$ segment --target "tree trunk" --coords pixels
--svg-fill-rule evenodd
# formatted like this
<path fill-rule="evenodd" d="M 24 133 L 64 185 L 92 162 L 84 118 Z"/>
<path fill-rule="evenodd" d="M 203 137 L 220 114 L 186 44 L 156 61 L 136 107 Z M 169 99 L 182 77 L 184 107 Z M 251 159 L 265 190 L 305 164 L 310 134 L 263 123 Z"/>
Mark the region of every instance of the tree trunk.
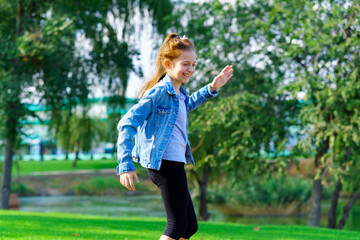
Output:
<path fill-rule="evenodd" d="M 202 220 L 207 221 L 210 217 L 211 214 L 208 212 L 207 201 L 207 188 L 210 170 L 210 166 L 209 164 L 205 164 L 203 170 L 203 174 L 202 179 L 200 179 L 197 172 L 193 171 L 194 174 L 199 186 L 200 190 L 200 197 L 199 216 L 199 220 Z"/>
<path fill-rule="evenodd" d="M 79 145 L 77 141 L 75 144 L 75 160 L 73 162 L 72 166 L 75 167 L 76 167 L 78 159 L 79 159 Z"/>
<path fill-rule="evenodd" d="M 75 153 L 75 158 L 72 165 L 74 167 L 76 167 L 78 159 L 79 152 L 77 150 Z"/>
<path fill-rule="evenodd" d="M 3 165 L 3 170 L 2 187 L 1 194 L 2 192 L 1 201 L 1 206 L 4 210 L 9 208 L 9 203 L 11 180 L 11 175 L 14 145 L 17 134 L 17 130 L 20 117 L 16 111 L 14 112 L 13 110 L 20 106 L 19 93 L 21 88 L 17 81 L 16 77 L 15 79 L 11 80 L 15 83 L 12 90 L 12 96 L 9 98 L 11 99 L 7 104 L 6 108 L 5 135 L 5 159 Z M 16 25 L 16 38 L 22 33 L 23 18 L 24 12 L 23 1 L 19 1 L 18 10 L 17 20 Z M 16 57 L 13 59 L 14 71 L 14 77 L 19 75 L 19 61 Z"/>
<path fill-rule="evenodd" d="M 321 179 L 317 179 L 319 180 L 313 180 L 313 185 L 310 206 L 309 222 L 308 223 L 309 226 L 318 227 L 320 222 L 321 214 L 321 213 L 322 187 Z"/>
<path fill-rule="evenodd" d="M 342 188 L 342 184 L 340 179 L 338 179 L 334 192 L 333 191 L 331 206 L 328 216 L 328 228 L 332 228 L 332 229 L 336 227 L 336 213 L 337 205 L 340 193 Z"/>
<path fill-rule="evenodd" d="M 344 226 L 346 222 L 349 215 L 351 209 L 353 205 L 360 196 L 360 190 L 358 190 L 349 202 L 343 209 L 343 215 L 338 225 L 337 229 L 343 229 Z"/>
<path fill-rule="evenodd" d="M 65 126 L 66 124 L 65 131 L 65 138 L 66 140 L 64 148 L 65 146 L 65 160 L 69 160 L 69 155 L 68 157 L 70 146 L 70 123 L 71 111 L 70 111 L 68 116 L 67 114 L 65 117 Z"/>
<path fill-rule="evenodd" d="M 12 161 L 13 153 L 13 143 L 11 139 L 10 138 L 6 138 L 5 157 L 3 170 L 2 189 L 2 195 L 1 204 L 3 209 L 9 209 L 9 200 L 10 195 L 11 177 Z"/>
<path fill-rule="evenodd" d="M 42 139 L 40 142 L 40 162 L 43 162 L 44 160 L 44 145 Z"/>
<path fill-rule="evenodd" d="M 329 145 L 329 141 L 327 138 L 321 145 L 316 155 L 314 163 L 314 167 L 315 171 L 321 171 L 319 179 L 314 179 L 313 181 L 313 185 L 311 198 L 310 203 L 310 209 L 308 225 L 310 226 L 317 227 L 319 226 L 321 217 L 321 210 L 322 192 L 322 188 L 321 177 L 323 170 L 324 169 L 318 169 L 322 166 L 320 166 L 321 157 L 327 152 Z"/>
<path fill-rule="evenodd" d="M 342 183 L 340 177 L 338 180 L 332 196 L 332 201 L 331 206 L 328 217 L 328 228 L 330 228 L 334 229 L 336 226 L 336 213 L 339 196 L 342 188 Z M 351 152 L 351 148 L 350 146 L 346 148 L 346 152 L 344 157 L 340 163 L 346 162 L 350 160 Z"/>

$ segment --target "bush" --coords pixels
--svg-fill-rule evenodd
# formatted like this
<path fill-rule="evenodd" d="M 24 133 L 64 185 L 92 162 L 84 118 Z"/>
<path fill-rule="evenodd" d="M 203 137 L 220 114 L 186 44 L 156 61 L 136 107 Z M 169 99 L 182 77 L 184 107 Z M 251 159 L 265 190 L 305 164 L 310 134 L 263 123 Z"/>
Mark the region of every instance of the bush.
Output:
<path fill-rule="evenodd" d="M 77 195 L 105 195 L 108 190 L 116 189 L 120 189 L 120 184 L 116 181 L 115 181 L 113 177 L 108 177 L 104 178 L 100 177 L 94 177 L 87 181 L 84 181 L 74 186 L 74 193 Z"/>
<path fill-rule="evenodd" d="M 264 178 L 259 177 L 250 179 L 245 182 L 241 182 L 231 185 L 230 184 L 223 186 L 210 186 L 208 193 L 208 203 L 233 203 L 250 206 L 255 204 L 258 205 L 285 205 L 295 202 L 306 202 L 311 198 L 312 185 L 312 181 L 308 179 L 304 179 L 300 177 L 295 178 L 287 176 L 281 177 Z M 329 199 L 332 193 L 332 189 L 324 188 L 323 194 L 324 200 Z"/>
<path fill-rule="evenodd" d="M 16 193 L 20 196 L 32 196 L 37 195 L 36 192 L 25 185 L 21 183 L 17 184 L 18 183 L 12 183 L 10 188 L 10 192 L 12 193 Z"/>
<path fill-rule="evenodd" d="M 83 181 L 73 186 L 73 190 L 75 195 L 102 195 L 121 194 L 130 191 L 121 185 L 118 179 L 114 179 L 114 177 L 94 177 L 86 181 Z M 138 185 L 135 181 L 136 193 L 138 194 L 146 192 L 147 193 L 152 193 L 156 192 L 156 188 L 154 184 L 153 184 L 148 181 L 144 181 L 140 180 L 142 182 Z"/>

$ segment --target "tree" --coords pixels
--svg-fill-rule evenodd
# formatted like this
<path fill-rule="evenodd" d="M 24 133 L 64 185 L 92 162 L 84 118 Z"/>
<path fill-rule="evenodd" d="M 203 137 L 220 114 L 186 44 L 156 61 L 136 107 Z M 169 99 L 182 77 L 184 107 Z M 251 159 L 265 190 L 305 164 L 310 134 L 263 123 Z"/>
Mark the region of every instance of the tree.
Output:
<path fill-rule="evenodd" d="M 77 100 L 84 102 L 88 96 L 90 87 L 96 79 L 100 79 L 109 90 L 113 90 L 111 96 L 122 96 L 126 90 L 129 71 L 135 71 L 132 65 L 132 57 L 137 54 L 132 44 L 133 27 L 135 23 L 130 20 L 137 10 L 143 13 L 147 8 L 155 26 L 159 27 L 160 33 L 165 30 L 166 25 L 164 19 L 172 12 L 172 5 L 169 0 L 155 1 L 111 1 L 46 1 L 26 0 L 10 1 L 0 0 L 0 75 L 1 79 L 0 83 L 2 88 L 0 102 L 3 126 L 2 133 L 6 143 L 6 148 L 2 184 L 2 208 L 7 209 L 10 189 L 12 161 L 15 139 L 21 132 L 20 120 L 25 118 L 30 114 L 24 106 L 25 102 L 44 102 L 50 108 L 55 126 L 60 126 L 59 115 L 64 108 L 68 109 L 70 114 Z M 90 50 L 86 51 L 78 47 L 77 39 L 83 34 L 85 40 L 89 40 Z M 116 18 L 122 23 L 122 29 L 116 25 Z"/>
<path fill-rule="evenodd" d="M 341 162 L 343 158 L 334 156 L 334 150 L 336 139 L 342 142 L 344 147 L 340 152 L 345 153 L 347 147 L 356 147 L 351 141 L 358 142 L 359 136 L 358 107 L 359 101 L 359 31 L 359 4 L 355 1 L 299 1 L 294 4 L 282 1 L 274 1 L 269 17 L 268 32 L 274 35 L 272 46 L 282 52 L 283 60 L 289 70 L 294 73 L 287 88 L 293 93 L 295 99 L 300 91 L 305 94 L 299 117 L 303 127 L 309 129 L 309 136 L 305 140 L 308 146 L 315 146 L 316 155 L 314 160 L 316 172 L 314 176 L 310 215 L 308 225 L 313 226 L 319 226 L 321 204 L 322 182 L 326 173 L 338 176 L 341 169 L 348 169 L 352 162 L 348 160 Z"/>
<path fill-rule="evenodd" d="M 257 107 L 266 106 L 266 114 L 259 113 L 255 114 L 259 118 L 249 122 L 250 126 L 268 119 L 269 131 L 262 135 L 251 133 L 255 143 L 262 142 L 264 147 L 273 139 L 277 150 L 282 148 L 287 136 L 286 126 L 299 125 L 310 134 L 300 142 L 300 146 L 315 146 L 316 155 L 314 159 L 316 172 L 314 176 L 309 225 L 318 227 L 320 219 L 322 184 L 325 175 L 329 173 L 336 177 L 342 169 L 348 169 L 353 162 L 352 160 L 341 162 L 339 157 L 333 157 L 336 138 L 344 144 L 343 153 L 347 147 L 355 148 L 359 138 L 359 125 L 357 107 L 359 103 L 359 20 L 359 4 L 355 1 L 301 1 L 296 3 L 283 1 L 257 1 L 250 3 L 238 1 L 232 4 L 224 4 L 216 0 L 210 3 L 194 4 L 188 6 L 186 31 L 191 33 L 198 49 L 198 67 L 202 71 L 197 76 L 197 83 L 205 83 L 200 79 L 210 79 L 214 69 L 219 69 L 218 65 L 236 62 L 234 79 L 244 79 L 238 87 L 229 84 L 230 88 L 222 90 L 222 94 L 230 96 L 238 92 L 245 95 L 248 91 L 261 105 Z M 237 154 L 257 152 L 257 145 L 248 145 L 237 150 Z M 232 132 L 220 131 L 236 140 L 236 134 L 249 141 L 241 132 L 236 130 Z M 224 152 L 231 153 L 230 146 L 242 146 L 234 140 L 233 145 L 227 145 Z M 209 156 L 215 152 L 211 149 L 203 156 Z M 228 106 L 224 104 L 222 108 L 225 113 Z M 294 117 L 299 109 L 298 120 Z"/>
<path fill-rule="evenodd" d="M 76 167 L 77 161 L 79 158 L 79 151 L 87 152 L 91 150 L 94 142 L 99 142 L 102 137 L 102 132 L 104 129 L 102 128 L 101 119 L 91 118 L 90 119 L 85 108 L 81 116 L 73 115 L 71 130 L 72 134 L 70 138 L 70 142 L 72 142 L 76 149 L 75 150 L 76 155 L 73 163 L 73 167 Z"/>
<path fill-rule="evenodd" d="M 266 173 L 272 166 L 261 155 L 262 150 L 275 152 L 275 167 L 284 166 L 286 159 L 277 155 L 285 149 L 285 144 L 289 135 L 288 128 L 293 123 L 296 110 L 296 101 L 289 100 L 289 93 L 281 91 L 280 87 L 285 77 L 284 72 L 281 68 L 283 64 L 276 51 L 268 51 L 266 43 L 251 51 L 255 42 L 262 42 L 266 34 L 261 31 L 263 22 L 257 18 L 271 9 L 267 4 L 260 1 L 248 6 L 239 1 L 235 4 L 213 1 L 199 4 L 191 3 L 184 8 L 186 23 L 183 31 L 193 40 L 197 49 L 197 71 L 195 80 L 191 87 L 193 89 L 210 82 L 216 74 L 215 69 L 221 69 L 224 65 L 232 64 L 234 69 L 234 76 L 230 83 L 222 88 L 218 97 L 206 103 L 193 113 L 189 114 L 189 137 L 193 147 L 192 151 L 197 164 L 192 172 L 200 188 L 200 209 L 199 218 L 205 220 L 209 218 L 206 203 L 206 190 L 211 172 L 218 172 L 220 176 L 226 174 L 226 179 L 230 182 L 235 182 L 255 174 Z"/>

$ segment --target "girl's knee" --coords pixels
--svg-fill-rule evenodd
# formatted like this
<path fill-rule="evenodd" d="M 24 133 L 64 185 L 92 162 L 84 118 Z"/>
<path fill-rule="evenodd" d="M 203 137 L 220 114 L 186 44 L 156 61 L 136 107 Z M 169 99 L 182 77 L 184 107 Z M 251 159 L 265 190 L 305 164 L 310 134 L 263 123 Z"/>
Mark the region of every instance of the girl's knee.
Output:
<path fill-rule="evenodd" d="M 190 231 L 191 235 L 191 236 L 195 234 L 198 230 L 198 226 L 197 222 L 194 224 L 193 224 L 190 230 L 192 231 Z"/>
<path fill-rule="evenodd" d="M 164 234 L 165 235 L 175 239 L 178 239 L 183 236 L 184 232 L 185 234 L 188 228 L 186 221 L 185 222 L 169 223 L 168 221 Z"/>
<path fill-rule="evenodd" d="M 195 234 L 198 230 L 198 225 L 196 221 L 195 223 L 194 223 L 190 225 L 188 225 L 188 226 L 185 233 L 184 233 L 182 237 L 186 239 L 188 239 Z"/>

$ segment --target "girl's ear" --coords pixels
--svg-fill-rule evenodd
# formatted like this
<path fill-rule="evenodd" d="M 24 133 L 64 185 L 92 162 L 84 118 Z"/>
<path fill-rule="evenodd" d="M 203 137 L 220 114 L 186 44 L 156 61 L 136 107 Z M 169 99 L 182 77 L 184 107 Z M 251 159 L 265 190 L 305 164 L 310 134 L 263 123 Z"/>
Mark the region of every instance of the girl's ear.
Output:
<path fill-rule="evenodd" d="M 164 62 L 164 66 L 167 70 L 168 69 L 171 67 L 171 61 L 169 59 L 165 59 Z"/>

